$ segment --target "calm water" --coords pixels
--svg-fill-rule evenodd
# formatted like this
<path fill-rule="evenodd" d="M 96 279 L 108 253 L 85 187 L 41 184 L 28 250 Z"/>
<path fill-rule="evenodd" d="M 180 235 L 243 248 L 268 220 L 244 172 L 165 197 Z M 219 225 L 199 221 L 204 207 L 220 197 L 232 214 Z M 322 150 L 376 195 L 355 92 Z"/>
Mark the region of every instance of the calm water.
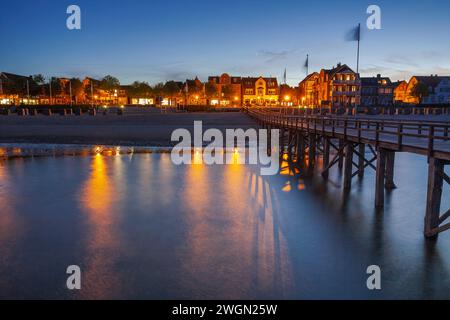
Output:
<path fill-rule="evenodd" d="M 384 213 L 373 210 L 373 172 L 369 171 L 362 182 L 355 180 L 351 194 L 345 197 L 340 188 L 339 173 L 335 172 L 326 186 L 320 178 L 305 179 L 284 169 L 279 176 L 260 177 L 258 168 L 249 166 L 172 166 L 169 154 L 18 159 L 0 162 L 0 298 L 146 298 L 270 299 L 353 298 L 450 298 L 450 232 L 442 234 L 437 242 L 426 242 L 422 235 L 425 199 L 426 173 L 426 159 L 409 155 L 398 155 L 395 180 L 399 188 L 388 195 Z M 380 265 L 383 273 L 382 292 L 369 292 L 366 288 L 366 267 L 373 264 Z M 67 265 L 78 264 L 82 269 L 82 291 L 70 292 L 65 288 Z M 443 211 L 450 207 L 448 197 L 443 204 Z"/>

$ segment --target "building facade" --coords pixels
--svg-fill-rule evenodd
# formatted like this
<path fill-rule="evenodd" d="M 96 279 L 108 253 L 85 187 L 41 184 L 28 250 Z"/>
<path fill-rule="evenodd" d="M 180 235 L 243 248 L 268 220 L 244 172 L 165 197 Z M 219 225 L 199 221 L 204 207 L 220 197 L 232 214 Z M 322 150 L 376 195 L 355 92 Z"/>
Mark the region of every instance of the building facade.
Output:
<path fill-rule="evenodd" d="M 279 90 L 278 83 L 276 78 L 258 77 L 260 78 L 250 77 L 242 78 L 242 101 L 244 106 L 251 107 L 255 107 L 274 106 L 278 105 L 279 99 Z"/>
<path fill-rule="evenodd" d="M 423 98 L 423 103 L 426 104 L 449 104 L 450 102 L 450 77 L 442 77 L 438 85 L 433 88 L 432 89 L 429 94 L 429 95 Z"/>
<path fill-rule="evenodd" d="M 286 84 L 281 84 L 279 90 L 279 105 L 283 107 L 288 107 L 297 106 L 298 104 L 298 94 L 299 88 L 297 87 L 292 87 Z"/>
<path fill-rule="evenodd" d="M 408 85 L 408 82 L 404 81 L 399 81 L 395 83 L 394 84 L 394 103 L 401 103 L 405 102 L 406 98 L 406 94 Z"/>
<path fill-rule="evenodd" d="M 0 104 L 5 105 L 33 104 L 38 104 L 40 98 L 42 94 L 42 88 L 35 82 L 31 76 L 27 77 L 27 76 L 18 75 L 4 72 L 0 72 Z"/>
<path fill-rule="evenodd" d="M 300 82 L 299 86 L 298 101 L 301 106 L 308 107 L 316 107 L 319 105 L 318 100 L 318 87 L 319 73 L 315 72 L 308 75 L 304 80 Z"/>
<path fill-rule="evenodd" d="M 339 65 L 331 69 L 322 69 L 319 75 L 317 87 L 318 99 L 318 105 L 322 107 L 330 107 L 334 108 L 339 107 L 354 107 L 360 105 L 361 91 L 361 81 L 359 75 L 346 65 L 337 64 Z"/>
<path fill-rule="evenodd" d="M 405 101 L 406 103 L 415 104 L 441 104 L 450 103 L 450 76 L 444 76 L 432 75 L 430 76 L 413 76 L 410 80 L 407 87 Z"/>
<path fill-rule="evenodd" d="M 225 73 L 220 76 L 210 76 L 208 79 L 208 85 L 214 87 L 215 89 L 212 95 L 207 92 L 209 105 L 221 106 L 225 107 L 230 106 L 236 107 L 241 106 L 242 102 L 242 78 Z"/>
<path fill-rule="evenodd" d="M 207 101 L 205 89 L 205 85 L 197 77 L 194 79 L 187 79 L 183 86 L 183 105 L 206 105 Z"/>
<path fill-rule="evenodd" d="M 379 74 L 375 77 L 361 77 L 361 106 L 368 107 L 381 107 L 392 106 L 394 102 L 394 86 L 390 79 L 391 78 L 383 77 Z"/>

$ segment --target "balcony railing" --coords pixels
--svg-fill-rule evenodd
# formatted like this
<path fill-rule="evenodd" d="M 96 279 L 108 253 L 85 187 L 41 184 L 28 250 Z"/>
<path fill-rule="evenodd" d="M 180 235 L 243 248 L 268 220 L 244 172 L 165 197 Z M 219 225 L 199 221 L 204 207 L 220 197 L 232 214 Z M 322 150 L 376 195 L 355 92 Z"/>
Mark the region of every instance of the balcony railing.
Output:
<path fill-rule="evenodd" d="M 345 84 L 354 85 L 358 85 L 360 84 L 360 80 L 334 80 L 333 79 L 332 84 Z"/>
<path fill-rule="evenodd" d="M 334 96 L 340 96 L 344 95 L 359 96 L 360 94 L 360 92 L 358 91 L 333 91 L 332 94 Z"/>

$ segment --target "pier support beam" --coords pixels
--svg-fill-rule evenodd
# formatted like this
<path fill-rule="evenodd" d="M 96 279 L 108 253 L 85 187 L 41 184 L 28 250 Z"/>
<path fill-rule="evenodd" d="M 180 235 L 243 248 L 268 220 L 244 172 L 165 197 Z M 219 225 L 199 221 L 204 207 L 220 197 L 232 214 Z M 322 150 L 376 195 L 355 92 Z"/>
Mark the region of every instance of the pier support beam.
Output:
<path fill-rule="evenodd" d="M 280 159 L 283 158 L 284 153 L 285 141 L 285 130 L 282 126 L 280 129 L 280 151 L 279 149 L 280 154 L 279 155 Z"/>
<path fill-rule="evenodd" d="M 292 161 L 292 151 L 293 145 L 292 140 L 294 136 L 291 130 L 288 130 L 288 137 L 287 146 L 288 160 L 291 161 Z"/>
<path fill-rule="evenodd" d="M 303 161 L 304 159 L 304 141 L 304 137 L 302 133 L 298 132 L 297 135 L 297 162 L 299 163 Z"/>
<path fill-rule="evenodd" d="M 394 176 L 395 156 L 395 152 L 393 151 L 387 151 L 386 156 L 386 175 L 385 188 L 389 190 L 395 189 L 396 187 L 395 183 L 394 182 Z"/>
<path fill-rule="evenodd" d="M 340 151 L 339 152 L 338 167 L 341 171 L 342 170 L 344 162 L 344 150 L 343 152 L 344 146 L 344 141 L 341 139 L 339 139 L 339 147 L 338 147 Z"/>
<path fill-rule="evenodd" d="M 326 137 L 324 137 L 323 144 L 323 167 L 326 168 L 329 166 L 330 162 L 330 142 L 328 138 Z M 329 175 L 329 170 L 327 170 L 323 172 L 323 177 L 324 179 L 328 179 Z"/>
<path fill-rule="evenodd" d="M 267 152 L 268 156 L 271 156 L 272 154 L 272 138 L 271 125 L 268 124 L 267 127 Z"/>
<path fill-rule="evenodd" d="M 427 199 L 424 232 L 426 238 L 435 238 L 439 232 L 441 232 L 450 228 L 449 224 L 440 228 L 439 226 L 442 222 L 447 219 L 449 215 L 449 211 L 440 218 L 440 212 L 442 192 L 444 177 L 446 177 L 444 170 L 444 161 L 433 158 L 429 158 L 428 179 Z"/>
<path fill-rule="evenodd" d="M 363 178 L 364 177 L 365 165 L 365 145 L 364 143 L 360 143 L 358 147 L 358 151 L 359 155 L 358 158 L 358 176 L 359 178 Z"/>
<path fill-rule="evenodd" d="M 349 190 L 351 189 L 352 173 L 353 165 L 353 158 L 354 148 L 352 143 L 348 142 L 345 147 L 345 157 L 344 178 L 344 190 L 348 191 Z"/>
<path fill-rule="evenodd" d="M 384 206 L 384 192 L 386 162 L 386 150 L 379 148 L 377 155 L 376 179 L 375 194 L 375 207 L 378 208 L 383 208 Z"/>
<path fill-rule="evenodd" d="M 317 138 L 315 134 L 310 134 L 309 137 L 308 159 L 308 168 L 310 169 L 314 168 L 315 164 L 316 151 L 316 147 L 317 143 L 316 142 L 316 138 Z"/>

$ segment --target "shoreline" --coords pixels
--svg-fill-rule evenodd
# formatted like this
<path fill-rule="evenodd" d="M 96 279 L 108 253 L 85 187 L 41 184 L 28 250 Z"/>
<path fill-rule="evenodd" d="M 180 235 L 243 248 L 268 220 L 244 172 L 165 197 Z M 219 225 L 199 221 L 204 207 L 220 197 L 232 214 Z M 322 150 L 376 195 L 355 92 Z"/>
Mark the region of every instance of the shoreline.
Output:
<path fill-rule="evenodd" d="M 76 146 L 85 145 L 104 145 L 109 146 L 170 148 L 178 142 L 171 142 L 172 132 L 177 129 L 186 129 L 193 135 L 194 121 L 202 121 L 203 130 L 214 128 L 223 132 L 227 129 L 241 128 L 245 130 L 257 127 L 256 122 L 245 114 L 241 113 L 176 113 L 162 114 L 142 111 L 135 113 L 126 113 L 122 116 L 109 115 L 92 117 L 86 116 L 79 117 L 73 116 L 55 116 L 47 117 L 43 116 L 31 117 L 9 116 L 0 117 L 0 144 L 36 144 L 59 145 L 72 145 Z"/>

